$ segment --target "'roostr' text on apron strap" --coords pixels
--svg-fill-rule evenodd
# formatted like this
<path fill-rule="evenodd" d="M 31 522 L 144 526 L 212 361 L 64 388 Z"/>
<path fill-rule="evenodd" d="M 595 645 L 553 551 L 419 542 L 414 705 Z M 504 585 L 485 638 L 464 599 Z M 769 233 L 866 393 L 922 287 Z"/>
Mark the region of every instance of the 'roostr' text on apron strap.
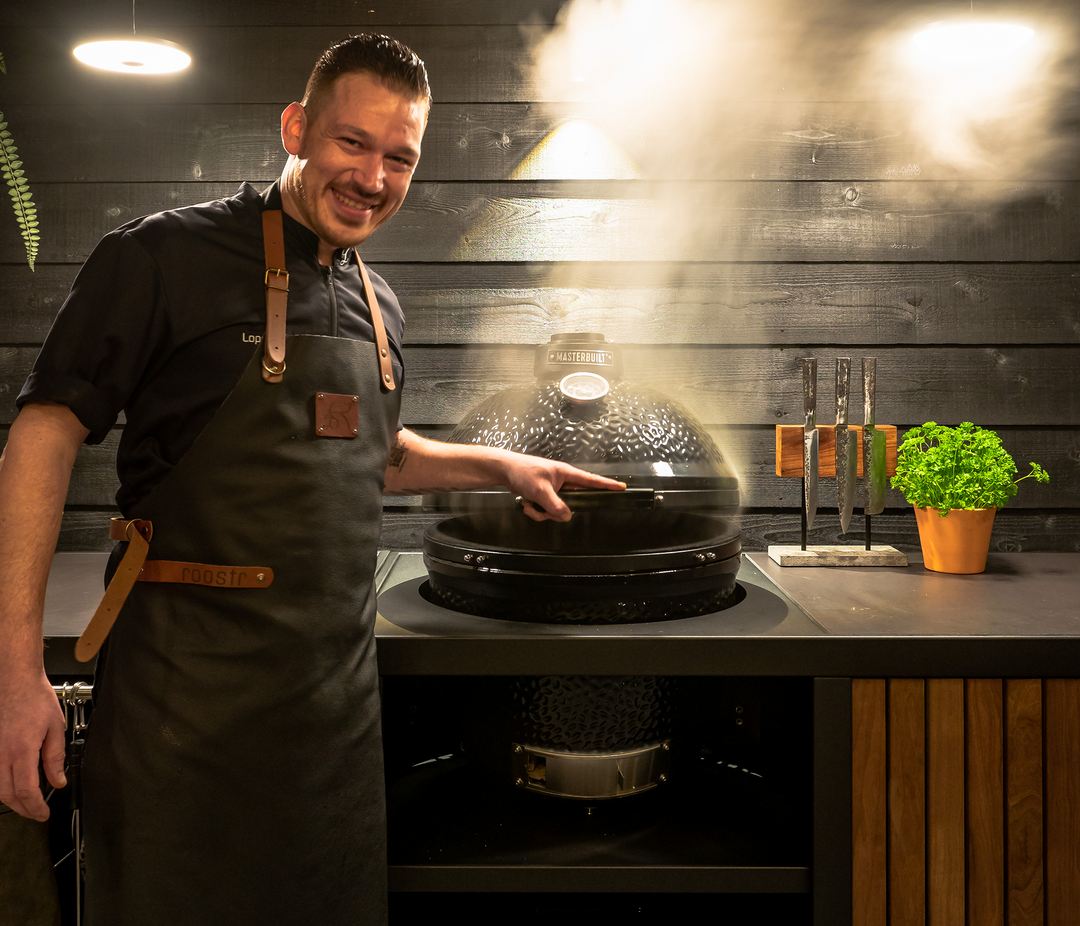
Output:
<path fill-rule="evenodd" d="M 273 583 L 274 575 L 272 568 L 260 566 L 232 566 L 161 560 L 146 560 L 153 531 L 152 523 L 148 520 L 113 518 L 110 525 L 110 538 L 119 541 L 127 541 L 129 545 L 99 605 L 75 646 L 75 656 L 78 661 L 87 662 L 97 654 L 109 633 L 136 581 L 203 585 L 221 588 L 267 588 Z"/>

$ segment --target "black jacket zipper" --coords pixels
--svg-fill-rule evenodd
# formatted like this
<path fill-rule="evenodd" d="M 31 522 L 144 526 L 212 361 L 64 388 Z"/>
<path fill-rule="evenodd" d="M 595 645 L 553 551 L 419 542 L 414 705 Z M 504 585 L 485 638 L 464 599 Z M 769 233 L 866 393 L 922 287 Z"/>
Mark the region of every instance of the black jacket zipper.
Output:
<path fill-rule="evenodd" d="M 331 337 L 338 337 L 338 308 L 337 304 L 333 273 L 333 265 L 331 264 L 325 268 L 326 280 L 329 292 L 330 305 L 329 320 L 329 333 Z"/>

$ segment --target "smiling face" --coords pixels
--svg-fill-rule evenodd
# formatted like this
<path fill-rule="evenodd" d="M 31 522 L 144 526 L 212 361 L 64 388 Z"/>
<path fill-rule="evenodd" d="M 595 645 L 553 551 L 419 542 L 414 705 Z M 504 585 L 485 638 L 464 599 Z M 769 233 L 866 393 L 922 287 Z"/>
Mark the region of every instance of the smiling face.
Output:
<path fill-rule="evenodd" d="M 291 104 L 282 115 L 282 141 L 290 156 L 280 180 L 284 211 L 319 235 L 319 263 L 329 264 L 335 249 L 356 246 L 396 213 L 406 196 L 419 155 L 427 114 L 426 99 L 412 99 L 386 87 L 377 77 L 365 72 L 353 72 L 338 77 L 312 117 L 299 102 Z"/>

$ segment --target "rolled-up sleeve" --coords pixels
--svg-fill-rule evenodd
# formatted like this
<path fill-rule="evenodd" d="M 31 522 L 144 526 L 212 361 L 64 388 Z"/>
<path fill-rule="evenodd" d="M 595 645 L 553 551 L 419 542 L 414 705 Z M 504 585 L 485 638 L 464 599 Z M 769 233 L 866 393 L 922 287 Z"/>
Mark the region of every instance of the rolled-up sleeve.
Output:
<path fill-rule="evenodd" d="M 80 271 L 48 335 L 31 372 L 16 401 L 17 408 L 39 400 L 67 405 L 90 433 L 86 443 L 99 443 L 104 439 L 152 363 L 167 335 L 168 315 L 160 274 L 154 261 L 136 239 L 121 228 L 103 238 Z"/>

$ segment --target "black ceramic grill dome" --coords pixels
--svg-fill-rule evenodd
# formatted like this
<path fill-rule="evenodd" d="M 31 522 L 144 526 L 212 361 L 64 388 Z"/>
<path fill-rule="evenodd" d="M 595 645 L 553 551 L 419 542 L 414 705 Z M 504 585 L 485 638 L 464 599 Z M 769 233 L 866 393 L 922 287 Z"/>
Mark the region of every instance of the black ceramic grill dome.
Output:
<path fill-rule="evenodd" d="M 576 510 L 570 524 L 534 524 L 515 508 L 506 490 L 447 493 L 425 497 L 426 507 L 473 512 L 428 528 L 423 547 L 430 578 L 425 594 L 433 601 L 456 610 L 497 618 L 560 623 L 624 623 L 694 616 L 721 610 L 737 601 L 735 578 L 740 558 L 739 530 L 715 515 L 738 507 L 738 482 L 717 446 L 700 421 L 661 394 L 621 381 L 621 349 L 596 334 L 561 335 L 536 350 L 537 385 L 510 388 L 482 401 L 466 415 L 450 437 L 451 442 L 487 445 L 562 461 L 626 482 L 629 493 L 601 493 L 586 510 Z M 584 388 L 578 389 L 565 378 L 586 373 Z"/>
<path fill-rule="evenodd" d="M 689 413 L 660 395 L 623 383 L 614 384 L 606 396 L 586 405 L 573 405 L 561 392 L 558 382 L 508 389 L 484 401 L 469 413 L 451 434 L 451 442 L 479 444 L 508 449 L 583 466 L 596 464 L 659 480 L 690 476 L 713 478 L 731 477 L 723 457 L 710 435 Z M 665 468 L 649 465 L 658 463 L 679 466 L 668 477 Z"/>

